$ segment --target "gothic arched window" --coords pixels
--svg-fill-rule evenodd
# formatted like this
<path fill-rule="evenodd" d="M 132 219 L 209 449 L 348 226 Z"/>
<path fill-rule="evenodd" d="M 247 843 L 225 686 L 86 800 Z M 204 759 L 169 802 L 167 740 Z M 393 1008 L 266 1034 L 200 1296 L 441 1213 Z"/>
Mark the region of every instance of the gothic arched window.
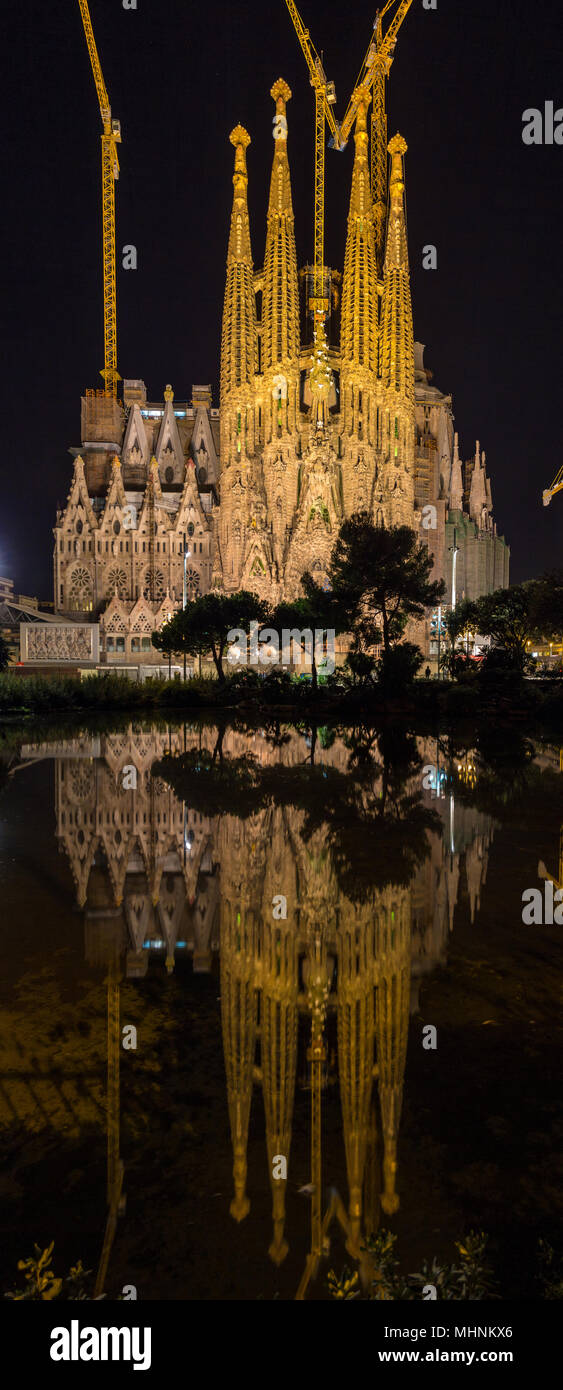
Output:
<path fill-rule="evenodd" d="M 117 566 L 113 566 L 108 573 L 106 587 L 107 598 L 112 599 L 117 589 L 117 594 L 119 598 L 123 599 L 127 598 L 127 593 L 128 585 L 125 571 Z"/>
<path fill-rule="evenodd" d="M 71 611 L 91 611 L 93 602 L 93 589 L 91 576 L 84 567 L 75 567 L 67 578 L 68 606 Z"/>
<path fill-rule="evenodd" d="M 198 597 L 200 590 L 201 582 L 201 578 L 197 571 L 191 567 L 186 569 L 186 597 L 188 601 L 193 601 Z"/>
<path fill-rule="evenodd" d="M 154 579 L 154 598 L 160 601 L 165 597 L 166 589 L 164 578 L 162 570 L 156 569 Z M 143 596 L 150 599 L 151 593 L 151 588 L 150 571 L 148 568 L 145 573 L 141 588 Z"/>

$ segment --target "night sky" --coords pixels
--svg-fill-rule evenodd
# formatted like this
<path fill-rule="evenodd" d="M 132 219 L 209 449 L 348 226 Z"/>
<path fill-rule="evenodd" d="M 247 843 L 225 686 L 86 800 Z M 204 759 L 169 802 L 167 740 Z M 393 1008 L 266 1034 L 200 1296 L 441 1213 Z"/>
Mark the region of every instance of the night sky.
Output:
<path fill-rule="evenodd" d="M 439 0 L 436 12 L 415 0 L 400 33 L 389 86 L 389 136 L 398 128 L 407 140 L 406 183 L 415 337 L 427 344 L 425 360 L 439 389 L 452 393 L 463 458 L 471 454 L 477 437 L 487 452 L 496 521 L 512 547 L 511 580 L 519 581 L 560 562 L 563 494 L 544 510 L 540 495 L 563 462 L 559 417 L 563 315 L 563 146 L 525 146 L 521 113 L 528 107 L 563 106 L 563 7 L 560 0 Z M 90 10 L 113 114 L 122 121 L 121 177 L 117 186 L 117 246 L 137 245 L 138 271 L 124 271 L 118 254 L 118 365 L 122 376 L 143 377 L 154 400 L 170 380 L 179 400 L 190 398 L 192 384 L 211 381 L 218 406 L 220 328 L 234 156 L 227 135 L 240 120 L 250 132 L 249 193 L 255 266 L 262 264 L 273 140 L 271 84 L 282 75 L 294 91 L 288 111 L 291 166 L 299 262 L 312 259 L 313 171 L 313 98 L 306 69 L 284 0 L 239 4 L 138 0 L 138 10 L 124 10 L 120 0 L 91 0 Z M 67 497 L 73 464 L 67 449 L 80 443 L 80 398 L 86 387 L 100 387 L 103 362 L 100 203 L 100 116 L 77 0 L 28 0 L 9 9 L 4 47 L 4 108 L 7 119 L 4 234 L 6 344 L 0 573 L 15 578 L 16 590 L 52 599 L 51 554 L 56 505 Z M 337 115 L 342 117 L 369 39 L 375 11 L 362 1 L 354 5 L 302 0 L 300 9 L 337 91 Z M 343 154 L 327 152 L 327 261 L 342 269 L 352 156 L 352 142 Z M 437 245 L 438 271 L 422 270 L 422 246 Z"/>

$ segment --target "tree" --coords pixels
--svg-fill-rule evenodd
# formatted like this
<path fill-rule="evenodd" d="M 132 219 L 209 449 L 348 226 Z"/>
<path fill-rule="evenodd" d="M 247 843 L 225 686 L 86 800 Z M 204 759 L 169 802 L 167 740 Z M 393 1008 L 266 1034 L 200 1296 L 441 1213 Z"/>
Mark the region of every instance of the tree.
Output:
<path fill-rule="evenodd" d="M 9 663 L 9 647 L 4 637 L 0 633 L 0 672 L 7 670 Z"/>
<path fill-rule="evenodd" d="M 159 630 L 155 630 L 152 635 L 151 640 L 153 647 L 168 657 L 169 674 L 169 680 L 171 677 L 171 666 L 172 656 L 180 650 L 178 624 L 178 614 L 174 614 L 172 618 Z M 184 661 L 184 679 L 186 678 L 185 663 Z"/>
<path fill-rule="evenodd" d="M 449 650 L 445 657 L 444 664 L 449 668 L 451 676 L 455 674 L 459 651 L 456 652 L 457 644 L 460 638 L 464 638 L 470 628 L 474 628 L 476 624 L 475 606 L 470 600 L 462 600 L 444 616 L 444 625 L 449 643 Z"/>
<path fill-rule="evenodd" d="M 534 583 L 528 583 L 504 589 L 499 589 L 478 599 L 474 605 L 474 619 L 477 630 L 484 635 L 489 635 L 497 645 L 506 652 L 512 669 L 522 674 L 525 666 L 526 646 L 530 630 L 534 593 Z"/>
<path fill-rule="evenodd" d="M 187 605 L 178 615 L 180 632 L 183 644 L 182 649 L 191 654 L 211 653 L 220 683 L 225 683 L 226 679 L 223 664 L 229 633 L 236 629 L 247 632 L 252 622 L 265 623 L 269 616 L 269 609 L 255 594 L 243 590 L 230 595 L 214 592 L 203 595 Z"/>
<path fill-rule="evenodd" d="M 443 581 L 430 581 L 433 559 L 426 547 L 419 543 L 415 532 L 407 526 L 389 528 L 375 526 L 368 513 L 362 512 L 354 515 L 343 524 L 334 548 L 329 568 L 329 578 L 335 597 L 346 609 L 349 627 L 360 641 L 373 645 L 380 637 L 375 624 L 380 622 L 382 642 L 387 655 L 393 644 L 401 638 L 408 620 L 423 618 L 426 608 L 439 604 L 445 591 Z"/>
<path fill-rule="evenodd" d="M 201 612 L 198 607 L 199 600 L 195 600 L 186 604 L 185 608 L 178 610 L 173 621 L 178 651 L 183 655 L 184 681 L 186 677 L 186 662 L 188 656 L 199 657 L 199 667 L 201 676 L 201 659 L 209 650 L 209 645 Z"/>
<path fill-rule="evenodd" d="M 563 569 L 549 572 L 530 584 L 530 634 L 548 641 L 559 638 L 563 635 Z"/>
<path fill-rule="evenodd" d="M 311 672 L 313 689 L 318 689 L 318 678 L 316 634 L 332 632 L 335 636 L 347 628 L 346 614 L 335 595 L 317 585 L 309 572 L 304 572 L 301 582 L 304 594 L 292 602 L 284 601 L 275 608 L 270 617 L 271 626 L 280 634 L 285 630 L 296 628 L 302 631 L 310 631 L 312 635 L 311 650 Z"/>
<path fill-rule="evenodd" d="M 384 651 L 377 667 L 379 679 L 384 692 L 404 690 L 412 684 L 423 661 L 423 657 L 419 647 L 415 644 L 410 642 L 402 642 Z"/>

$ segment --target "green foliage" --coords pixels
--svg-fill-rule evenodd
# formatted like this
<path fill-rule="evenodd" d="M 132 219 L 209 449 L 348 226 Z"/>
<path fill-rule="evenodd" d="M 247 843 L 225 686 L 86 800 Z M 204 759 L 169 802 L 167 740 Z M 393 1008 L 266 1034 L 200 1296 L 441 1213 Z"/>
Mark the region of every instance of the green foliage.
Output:
<path fill-rule="evenodd" d="M 542 1299 L 550 1300 L 563 1300 L 563 1257 L 556 1254 L 552 1246 L 547 1241 L 540 1239 L 538 1246 L 538 1282 L 540 1286 Z"/>
<path fill-rule="evenodd" d="M 4 1296 L 13 1301 L 33 1300 L 38 1301 L 52 1301 L 60 1298 L 71 1301 L 87 1300 L 90 1296 L 87 1290 L 87 1283 L 93 1271 L 84 1270 L 81 1262 L 71 1268 L 65 1277 L 56 1277 L 52 1269 L 51 1264 L 54 1247 L 54 1241 L 49 1246 L 42 1250 L 38 1245 L 34 1246 L 34 1255 L 27 1259 L 18 1261 L 17 1269 L 25 1275 L 24 1287 L 7 1292 Z"/>
<path fill-rule="evenodd" d="M 332 1269 L 328 1274 L 328 1285 L 332 1298 L 339 1300 L 351 1301 L 357 1299 L 360 1295 L 358 1271 L 351 1272 L 346 1265 L 340 1277 L 337 1277 Z"/>
<path fill-rule="evenodd" d="M 406 690 L 412 684 L 423 661 L 422 653 L 416 644 L 408 642 L 403 642 L 384 651 L 377 666 L 378 678 L 385 693 L 400 693 Z"/>
<path fill-rule="evenodd" d="M 476 621 L 475 610 L 475 605 L 468 600 L 461 600 L 457 605 L 443 616 L 443 625 L 447 636 L 440 665 L 445 670 L 455 679 L 464 679 L 467 664 L 460 649 L 469 630 L 474 630 Z"/>
<path fill-rule="evenodd" d="M 61 712 L 98 712 L 136 710 L 151 710 L 160 706 L 167 708 L 198 707 L 217 703 L 218 683 L 213 677 L 193 678 L 185 683 L 178 679 L 171 681 L 153 678 L 140 682 L 132 681 L 116 671 L 106 673 L 93 673 L 82 679 L 71 676 L 52 677 L 0 675 L 0 712 L 18 712 L 26 715 L 32 711 L 44 716 Z"/>
<path fill-rule="evenodd" d="M 253 593 L 243 590 L 230 595 L 214 592 L 203 595 L 187 605 L 175 615 L 171 622 L 162 629 L 166 637 L 168 628 L 173 628 L 169 639 L 179 643 L 178 649 L 185 654 L 202 655 L 211 652 L 219 681 L 223 684 L 226 680 L 223 664 L 229 631 L 236 629 L 249 630 L 251 621 L 266 622 L 269 615 L 268 607 Z"/>
<path fill-rule="evenodd" d="M 348 656 L 346 664 L 343 670 L 344 678 L 350 681 L 353 686 L 372 686 L 374 682 L 377 663 L 375 657 L 364 651 L 352 649 Z"/>
<path fill-rule="evenodd" d="M 507 653 L 508 661 L 514 671 L 521 674 L 525 670 L 526 660 L 526 646 L 530 631 L 534 594 L 534 583 L 529 583 L 498 590 L 477 600 L 473 607 L 473 620 L 476 628 L 481 634 L 490 636 L 497 645 Z"/>
<path fill-rule="evenodd" d="M 229 681 L 229 690 L 231 694 L 240 690 L 244 692 L 255 692 L 262 689 L 264 681 L 264 677 L 256 667 L 242 667 L 235 670 Z"/>
<path fill-rule="evenodd" d="M 426 547 L 420 544 L 415 532 L 408 527 L 375 527 L 368 513 L 362 512 L 351 517 L 342 526 L 331 557 L 329 576 L 335 598 L 346 612 L 349 628 L 360 636 L 364 645 L 374 645 L 376 626 L 381 626 L 384 647 L 386 651 L 401 638 L 408 620 L 422 618 L 427 607 L 436 606 L 444 594 L 443 582 L 430 580 L 433 560 Z"/>
<path fill-rule="evenodd" d="M 314 580 L 309 572 L 305 572 L 301 580 L 303 595 L 292 602 L 286 601 L 281 603 L 271 612 L 269 621 L 271 625 L 280 635 L 280 646 L 282 631 L 290 629 L 311 630 L 314 639 L 315 632 L 331 630 L 338 634 L 346 629 L 346 616 L 340 603 L 332 592 L 322 589 Z M 311 672 L 313 689 L 317 690 L 318 680 L 318 672 L 315 649 L 313 641 L 312 663 Z"/>
<path fill-rule="evenodd" d="M 304 719 L 303 728 L 310 751 L 306 761 L 294 767 L 264 764 L 254 755 L 231 759 L 223 752 L 224 728 L 219 728 L 214 753 L 192 752 L 154 764 L 152 774 L 170 783 L 176 795 L 204 815 L 225 815 L 234 803 L 241 818 L 255 814 L 267 806 L 294 806 L 305 813 L 302 832 L 307 841 L 320 827 L 331 853 L 339 886 L 354 901 L 364 901 L 373 887 L 409 883 L 417 866 L 423 862 L 430 852 L 428 831 L 440 831 L 440 820 L 435 811 L 425 805 L 421 789 L 412 790 L 412 779 L 423 767 L 414 738 L 396 727 L 380 732 L 362 727 L 340 731 L 349 752 L 348 772 L 342 772 L 322 763 L 322 751 L 340 730 L 328 730 Z M 278 724 L 272 741 L 277 748 L 284 739 Z"/>
<path fill-rule="evenodd" d="M 415 1298 L 427 1284 L 435 1284 L 439 1300 L 478 1301 L 494 1298 L 494 1282 L 487 1256 L 488 1237 L 481 1231 L 471 1231 L 464 1240 L 454 1242 L 458 1253 L 458 1261 L 451 1264 L 442 1264 L 434 1257 L 431 1264 L 424 1260 L 421 1271 L 409 1276 L 409 1284 L 414 1286 Z"/>
<path fill-rule="evenodd" d="M 563 569 L 559 569 L 547 573 L 533 584 L 530 595 L 530 634 L 548 641 L 559 638 L 563 635 Z"/>
<path fill-rule="evenodd" d="M 401 1273 L 395 1250 L 397 1236 L 387 1230 L 381 1230 L 368 1238 L 363 1248 L 371 1271 L 371 1287 L 367 1298 L 372 1301 L 419 1301 L 424 1287 L 432 1283 L 436 1288 L 438 1300 L 477 1301 L 495 1298 L 494 1285 L 486 1254 L 488 1238 L 482 1231 L 470 1232 L 464 1241 L 456 1241 L 457 1259 L 451 1263 L 441 1263 L 434 1257 L 431 1262 L 424 1261 L 420 1271 L 406 1276 Z M 331 1269 L 328 1275 L 329 1290 L 333 1298 L 348 1301 L 360 1297 L 357 1272 L 353 1274 L 346 1268 L 339 1278 Z"/>

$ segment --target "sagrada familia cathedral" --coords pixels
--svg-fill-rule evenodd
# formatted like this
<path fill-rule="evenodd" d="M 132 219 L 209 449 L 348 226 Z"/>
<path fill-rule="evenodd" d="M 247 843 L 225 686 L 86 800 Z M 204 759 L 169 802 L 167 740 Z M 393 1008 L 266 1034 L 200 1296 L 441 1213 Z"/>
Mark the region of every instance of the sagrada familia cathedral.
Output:
<path fill-rule="evenodd" d="M 298 269 L 288 150 L 288 85 L 280 78 L 270 93 L 275 104 L 274 147 L 263 269 L 254 266 L 247 196 L 249 135 L 239 124 L 230 135 L 234 151 L 233 196 L 222 329 L 220 403 L 213 407 L 211 386 L 193 386 L 190 401 L 178 402 L 168 385 L 162 403 L 149 403 L 142 379 L 124 379 L 122 403 L 102 393 L 88 392 L 82 401 L 82 440 L 67 501 L 56 517 L 54 563 L 55 614 L 75 620 L 99 620 L 101 660 L 150 659 L 150 634 L 180 603 L 214 587 L 229 592 L 245 587 L 271 599 L 298 596 L 304 570 L 325 584 L 330 556 L 342 520 L 358 511 L 368 511 L 376 524 L 412 526 L 434 557 L 434 576 L 446 580 L 446 605 L 508 585 L 509 551 L 494 524 L 490 478 L 479 443 L 470 458 L 460 456 L 451 398 L 433 387 L 421 344 L 414 342 L 404 198 L 406 141 L 397 134 L 391 140 L 388 209 L 373 208 L 370 186 L 367 121 L 370 93 L 359 91 L 355 129 L 355 148 L 343 273 L 327 268 L 324 281 L 329 318 L 321 339 L 314 338 L 309 311 L 312 268 Z"/>

